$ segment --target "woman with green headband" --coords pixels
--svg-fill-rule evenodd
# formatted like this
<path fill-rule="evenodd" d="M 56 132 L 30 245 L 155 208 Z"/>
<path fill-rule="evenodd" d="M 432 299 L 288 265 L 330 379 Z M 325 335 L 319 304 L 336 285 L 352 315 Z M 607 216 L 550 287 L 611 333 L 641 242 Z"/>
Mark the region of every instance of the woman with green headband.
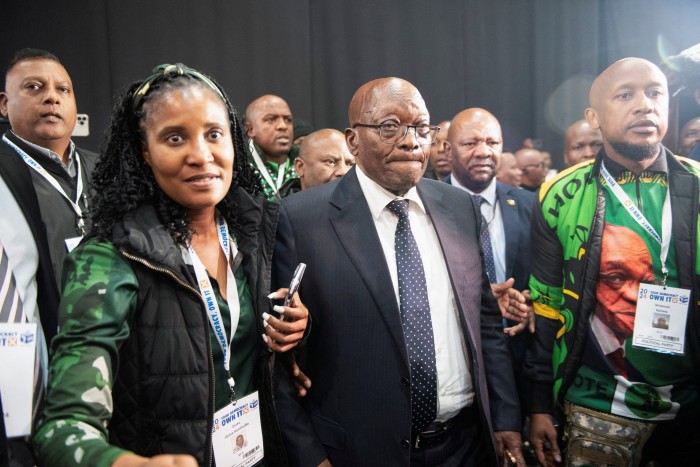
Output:
<path fill-rule="evenodd" d="M 296 294 L 289 307 L 274 306 L 285 320 L 269 316 L 270 298 L 286 293 L 285 288 L 268 296 L 270 264 L 278 207 L 256 195 L 261 192 L 260 181 L 246 163 L 242 124 L 222 89 L 205 75 L 179 64 L 159 66 L 144 82 L 134 83 L 116 104 L 105 147 L 93 175 L 92 232 L 67 258 L 59 316 L 61 332 L 52 342 L 52 360 L 45 408 L 33 438 L 39 465 L 55 466 L 210 465 L 287 465 L 273 402 L 270 370 L 273 351 L 289 351 L 303 336 L 309 315 Z"/>

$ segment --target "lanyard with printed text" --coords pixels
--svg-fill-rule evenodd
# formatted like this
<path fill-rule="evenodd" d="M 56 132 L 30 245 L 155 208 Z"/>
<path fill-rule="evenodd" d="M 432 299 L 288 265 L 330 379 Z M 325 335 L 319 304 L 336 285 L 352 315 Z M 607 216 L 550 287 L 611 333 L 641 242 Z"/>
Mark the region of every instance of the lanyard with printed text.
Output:
<path fill-rule="evenodd" d="M 81 174 L 81 170 L 80 157 L 76 154 L 75 159 L 76 161 L 77 177 L 76 200 L 74 201 L 68 196 L 60 185 L 52 175 L 24 151 L 11 141 L 3 134 L 2 140 L 15 150 L 29 167 L 33 169 L 37 172 L 55 189 L 68 201 L 75 212 L 77 217 L 77 228 L 80 236 L 85 235 L 83 214 L 82 210 L 78 204 L 82 195 L 83 185 Z"/>
<path fill-rule="evenodd" d="M 240 315 L 240 305 L 238 297 L 238 291 L 234 275 L 231 266 L 231 258 L 235 258 L 237 254 L 237 248 L 230 238 L 227 224 L 222 215 L 217 218 L 217 227 L 220 245 L 226 256 L 227 270 L 227 301 L 229 305 L 231 324 L 231 340 L 227 339 L 221 312 L 205 267 L 190 244 L 188 248 L 192 261 L 201 295 L 205 305 L 210 324 L 223 353 L 223 362 L 227 375 L 228 382 L 233 400 L 235 396 L 234 388 L 235 382 L 230 371 L 230 353 L 231 343 L 237 327 Z"/>
<path fill-rule="evenodd" d="M 279 164 L 278 174 L 276 184 L 272 179 L 265 165 L 257 151 L 252 140 L 250 140 L 249 145 L 252 156 L 259 171 L 269 185 L 273 190 L 273 194 L 277 195 L 278 192 L 284 181 L 284 176 L 289 159 L 286 160 L 283 164 Z"/>
<path fill-rule="evenodd" d="M 612 192 L 634 220 L 661 245 L 660 257 L 663 276 L 663 280 L 662 284 L 665 288 L 668 272 L 666 265 L 666 260 L 670 246 L 672 226 L 672 216 L 670 198 L 670 185 L 667 189 L 662 211 L 662 236 L 661 238 L 651 224 L 643 214 L 610 174 L 603 163 L 601 166 L 601 175 L 610 187 Z"/>

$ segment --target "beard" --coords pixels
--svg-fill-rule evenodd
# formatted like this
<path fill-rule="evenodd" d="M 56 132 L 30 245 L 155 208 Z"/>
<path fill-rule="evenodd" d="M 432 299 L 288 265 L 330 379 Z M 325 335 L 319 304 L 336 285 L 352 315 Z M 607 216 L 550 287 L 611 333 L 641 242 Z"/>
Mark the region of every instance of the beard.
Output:
<path fill-rule="evenodd" d="M 661 147 L 661 143 L 636 145 L 624 142 L 610 142 L 611 145 L 616 152 L 626 158 L 636 162 L 639 162 L 655 158 L 660 153 Z"/>

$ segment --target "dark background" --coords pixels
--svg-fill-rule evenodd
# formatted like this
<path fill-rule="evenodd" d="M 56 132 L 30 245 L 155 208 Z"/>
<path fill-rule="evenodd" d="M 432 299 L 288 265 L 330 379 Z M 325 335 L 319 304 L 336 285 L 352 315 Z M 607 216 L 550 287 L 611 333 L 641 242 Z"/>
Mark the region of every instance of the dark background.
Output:
<path fill-rule="evenodd" d="M 502 122 L 506 148 L 517 149 L 525 136 L 541 137 L 544 148 L 551 151 L 556 165 L 561 167 L 562 133 L 569 124 L 582 117 L 591 80 L 614 60 L 633 55 L 657 62 L 700 41 L 700 1 L 696 0 L 193 0 L 52 0 L 26 1 L 4 0 L 0 6 L 0 69 L 4 69 L 15 50 L 24 47 L 44 48 L 56 54 L 64 63 L 74 83 L 79 112 L 89 114 L 91 135 L 75 141 L 86 148 L 97 149 L 108 121 L 112 100 L 129 82 L 147 76 L 155 65 L 165 62 L 181 62 L 214 76 L 226 89 L 234 103 L 242 112 L 251 100 L 265 93 L 279 94 L 288 101 L 295 117 L 310 121 L 316 128 L 333 127 L 342 130 L 347 126 L 347 107 L 354 90 L 370 79 L 394 75 L 411 81 L 423 93 L 434 123 L 451 118 L 465 107 L 484 106 Z"/>

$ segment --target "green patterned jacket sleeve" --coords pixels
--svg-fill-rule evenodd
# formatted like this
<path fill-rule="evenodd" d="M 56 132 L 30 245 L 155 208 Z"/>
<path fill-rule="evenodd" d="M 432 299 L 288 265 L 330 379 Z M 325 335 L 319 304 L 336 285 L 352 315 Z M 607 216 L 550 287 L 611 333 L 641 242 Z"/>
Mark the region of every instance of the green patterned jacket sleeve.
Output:
<path fill-rule="evenodd" d="M 33 438 L 39 465 L 60 466 L 109 466 L 120 455 L 127 452 L 108 444 L 107 426 L 112 415 L 113 406 L 111 392 L 115 370 L 119 367 L 118 348 L 129 336 L 129 322 L 133 322 L 138 286 L 135 276 L 129 264 L 110 243 L 103 243 L 93 239 L 79 246 L 67 257 L 64 269 L 64 289 L 59 311 L 60 331 L 52 343 L 49 383 L 45 407 Z"/>

